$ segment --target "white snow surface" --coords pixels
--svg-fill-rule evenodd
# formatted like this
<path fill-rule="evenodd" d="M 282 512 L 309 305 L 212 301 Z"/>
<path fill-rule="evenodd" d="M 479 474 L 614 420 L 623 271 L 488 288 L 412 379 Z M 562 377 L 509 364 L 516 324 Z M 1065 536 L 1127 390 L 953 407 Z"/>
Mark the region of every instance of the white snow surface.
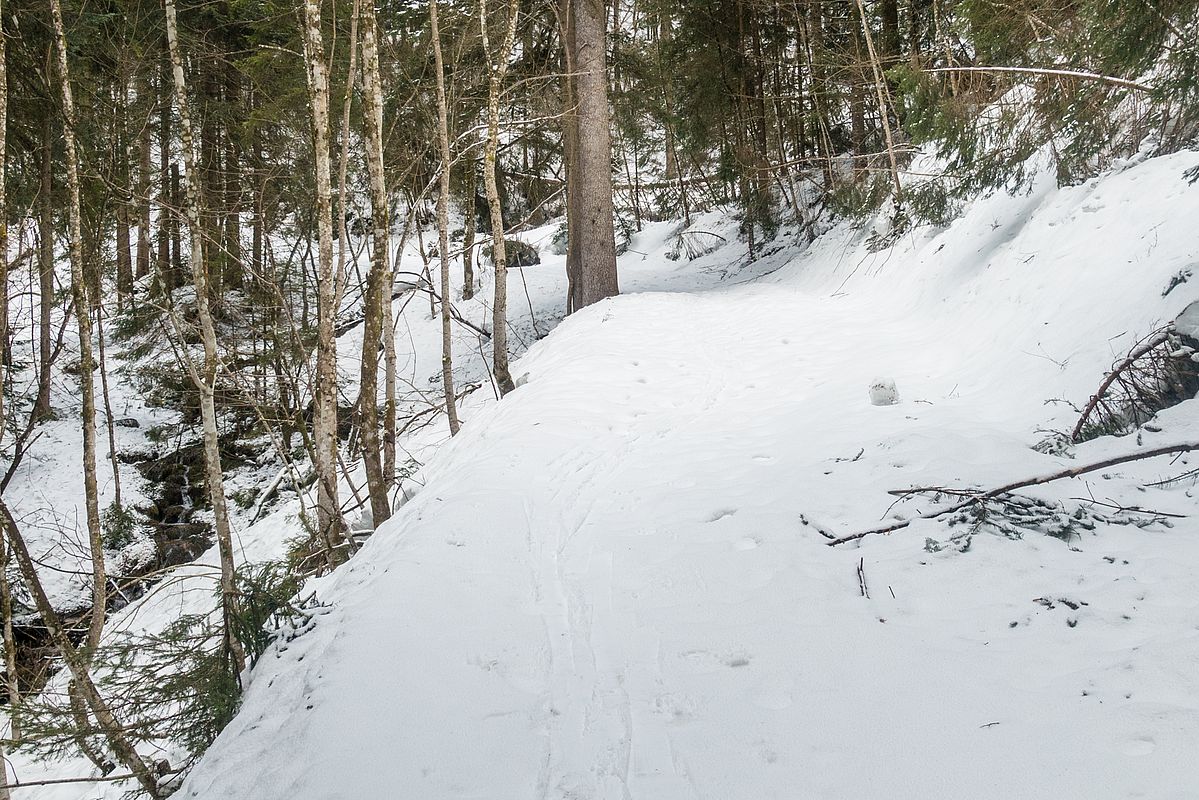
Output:
<path fill-rule="evenodd" d="M 932 509 L 930 496 L 897 502 L 887 491 L 921 485 L 990 486 L 1144 448 L 1199 438 L 1195 400 L 1161 413 L 1150 430 L 1073 447 L 1074 460 L 1032 450 L 1051 430 L 1070 430 L 1082 405 L 1115 358 L 1199 297 L 1195 279 L 1163 295 L 1171 277 L 1199 262 L 1199 189 L 1182 178 L 1199 153 L 1132 162 L 1081 186 L 1058 188 L 1046 177 L 1028 192 L 980 197 L 947 229 L 918 228 L 887 249 L 871 252 L 866 231 L 842 224 L 807 248 L 789 242 L 750 266 L 735 242 L 692 262 L 666 260 L 673 225 L 650 225 L 620 261 L 625 295 L 571 315 L 513 365 L 524 385 L 499 403 L 483 388 L 465 400 L 459 437 L 428 429 L 409 444 L 425 464 L 412 496 L 347 566 L 309 586 L 328 607 L 307 634 L 269 650 L 249 675 L 243 708 L 187 779 L 177 797 L 215 799 L 743 800 L 825 798 L 1191 798 L 1199 796 L 1199 527 L 1195 480 L 1144 487 L 1196 467 L 1197 455 L 1127 464 L 1024 493 L 1074 510 L 1085 498 L 1181 516 L 1143 527 L 1101 523 L 1067 542 L 1032 531 L 1015 540 L 981 529 L 968 549 L 925 547 L 963 531 L 932 520 L 836 549 L 826 540 Z M 413 386 L 437 377 L 437 323 L 415 302 L 400 320 Z M 564 293 L 561 260 L 543 253 L 546 263 L 523 271 L 544 332 Z M 294 504 L 238 534 L 250 557 L 269 557 L 295 529 Z M 198 602 L 168 593 L 131 608 L 122 618 L 153 626 Z M 21 790 L 17 799 L 118 798 L 124 785 Z M 898 405 L 872 406 L 866 388 L 881 374 L 903 389 Z M 474 339 L 459 330 L 459 378 L 478 378 Z M 695 224 L 734 239 L 734 224 L 715 213 Z M 514 271 L 512 308 L 525 299 Z"/>
<path fill-rule="evenodd" d="M 1114 356 L 1196 298 L 1194 284 L 1161 296 L 1169 277 L 1196 260 L 1199 192 L 1180 177 L 1198 158 L 1184 153 L 1131 166 L 1081 186 L 1059 189 L 1044 180 L 1027 194 L 982 198 L 946 231 L 919 229 L 885 252 L 869 253 L 854 230 L 843 226 L 766 278 L 713 291 L 630 294 L 575 314 L 521 359 L 514 371 L 529 380 L 505 401 L 469 403 L 464 428 L 427 466 L 425 488 L 376 534 L 353 562 L 316 588 L 332 609 L 310 633 L 267 656 L 254 671 L 243 709 L 187 781 L 181 796 L 200 798 L 831 798 L 1196 797 L 1199 790 L 1199 525 L 1191 518 L 1146 527 L 1103 525 L 1067 543 L 1032 532 L 1017 541 L 981 531 L 968 551 L 926 552 L 924 538 L 947 539 L 944 523 L 927 522 L 847 548 L 828 548 L 816 527 L 841 535 L 930 506 L 928 498 L 892 506 L 887 490 L 928 483 L 984 486 L 1062 468 L 1069 460 L 1032 451 L 1042 428 L 1067 429 L 1074 413 L 1051 398 L 1084 401 Z M 1138 491 L 1137 485 L 1187 469 L 1162 458 L 1051 485 L 1031 494 L 1054 500 L 1095 495 L 1179 515 L 1196 512 L 1193 483 Z M 1143 447 L 1199 436 L 1193 402 L 1165 412 Z M 862 388 L 882 370 L 906 388 L 901 405 L 874 408 Z M 1132 435 L 1077 447 L 1078 462 L 1136 449 Z M 871 597 L 859 594 L 859 559 Z"/>

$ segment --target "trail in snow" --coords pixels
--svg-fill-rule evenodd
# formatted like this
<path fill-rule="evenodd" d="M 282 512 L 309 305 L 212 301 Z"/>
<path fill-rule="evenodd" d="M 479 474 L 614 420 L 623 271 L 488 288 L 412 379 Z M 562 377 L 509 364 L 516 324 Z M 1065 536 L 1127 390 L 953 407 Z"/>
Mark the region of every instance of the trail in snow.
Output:
<path fill-rule="evenodd" d="M 427 485 L 342 573 L 316 587 L 335 608 L 312 632 L 258 666 L 243 710 L 188 781 L 183 795 L 204 798 L 500 798 L 684 800 L 694 798 L 1191 797 L 1199 790 L 1190 762 L 1199 734 L 1199 530 L 1189 517 L 1170 528 L 1105 525 L 1068 543 L 1034 533 L 1018 541 L 979 533 L 968 552 L 926 552 L 923 538 L 945 539 L 951 532 L 929 521 L 849 550 L 827 549 L 816 527 L 843 534 L 925 505 L 892 507 L 886 490 L 924 483 L 991 485 L 1062 462 L 1031 450 L 1042 427 L 1066 426 L 1073 414 L 1047 399 L 1085 397 L 1126 337 L 1178 312 L 1195 294 L 1161 296 L 1168 276 L 1197 257 L 1189 226 L 1199 202 L 1178 176 L 1195 158 L 1185 153 L 1108 176 L 1100 185 L 982 201 L 949 232 L 926 231 L 889 254 L 872 255 L 834 236 L 770 279 L 718 292 L 630 295 L 573 316 L 518 363 L 528 382 L 502 403 L 468 404 L 466 426 L 426 470 Z M 1193 489 L 1136 489 L 1182 466 L 1146 462 L 1080 482 L 1036 490 L 1046 500 L 1135 495 L 1138 503 L 1170 513 L 1194 514 Z M 1195 435 L 1199 427 L 1189 403 L 1165 413 L 1144 446 Z M 897 380 L 903 403 L 872 407 L 866 389 L 880 373 Z M 1138 446 L 1130 436 L 1079 447 L 1079 458 L 1093 458 Z M 996 219 L 1019 226 L 1009 236 L 976 238 Z M 1154 185 L 1155 202 L 1133 192 L 1137 180 Z M 859 558 L 872 593 L 858 592 Z"/>
<path fill-rule="evenodd" d="M 889 251 L 868 253 L 863 232 L 841 227 L 800 256 L 785 252 L 736 278 L 742 286 L 708 291 L 735 247 L 694 264 L 667 263 L 661 227 L 633 244 L 647 257 L 621 259 L 627 285 L 653 289 L 576 313 L 513 366 L 528 382 L 500 404 L 474 394 L 462 407 L 467 426 L 425 467 L 422 488 L 344 569 L 312 586 L 331 607 L 309 633 L 269 653 L 252 673 L 244 707 L 181 789 L 182 797 L 322 800 L 399 797 L 576 800 L 763 800 L 767 798 L 1186 798 L 1199 793 L 1191 763 L 1199 731 L 1199 538 L 1192 485 L 1138 491 L 1140 483 L 1184 470 L 1185 464 L 1146 463 L 1035 492 L 1051 502 L 1092 494 L 1189 516 L 1171 528 L 1105 525 L 1068 543 L 1031 533 L 1018 542 L 982 532 L 967 551 L 926 552 L 923 539 L 945 540 L 952 531 L 929 521 L 846 550 L 829 549 L 817 529 L 846 534 L 932 502 L 893 505 L 887 490 L 918 484 L 996 484 L 1063 463 L 1030 449 L 1045 428 L 1068 428 L 1074 414 L 1051 398 L 1085 400 L 1115 353 L 1197 297 L 1193 283 L 1162 297 L 1169 277 L 1199 260 L 1190 220 L 1199 217 L 1199 196 L 1181 178 L 1196 154 L 1144 162 L 1081 187 L 979 199 L 948 231 L 919 229 Z M 436 376 L 437 326 L 411 309 L 410 374 Z M 1144 447 L 1199 435 L 1192 402 L 1165 412 Z M 538 313 L 559 303 L 562 278 L 557 262 L 525 271 Z M 901 404 L 872 407 L 867 388 L 879 376 L 897 381 Z M 1139 446 L 1129 437 L 1079 447 L 1082 460 Z M 244 532 L 263 551 L 279 535 L 277 518 Z M 61 787 L 31 797 L 81 797 Z M 859 558 L 872 595 L 858 591 Z"/>

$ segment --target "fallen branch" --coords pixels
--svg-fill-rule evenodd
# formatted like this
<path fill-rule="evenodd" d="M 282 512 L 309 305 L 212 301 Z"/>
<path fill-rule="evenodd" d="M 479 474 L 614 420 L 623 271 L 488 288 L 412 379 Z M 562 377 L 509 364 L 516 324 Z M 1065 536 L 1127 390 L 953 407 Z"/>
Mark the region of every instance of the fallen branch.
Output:
<path fill-rule="evenodd" d="M 1161 345 L 1167 342 L 1174 329 L 1171 325 L 1155 332 L 1132 349 L 1125 358 L 1115 365 L 1086 404 L 1070 436 L 1072 442 L 1077 443 L 1081 441 L 1083 430 L 1101 402 L 1107 395 L 1113 384 L 1135 365 L 1137 361 Z"/>
<path fill-rule="evenodd" d="M 929 73 L 958 72 L 1012 73 L 1047 76 L 1067 77 L 1098 81 L 1136 90 L 1143 92 L 1153 92 L 1153 87 L 1133 81 L 1112 76 L 1078 70 L 1062 69 L 1031 68 L 1008 66 L 953 66 L 928 69 Z"/>
<path fill-rule="evenodd" d="M 907 527 L 919 519 L 933 519 L 956 512 L 981 501 L 998 497 L 1020 489 L 1074 477 L 1118 465 L 1165 455 L 1178 454 L 1199 450 L 1199 441 L 1181 443 L 1113 457 L 1089 464 L 1074 467 L 1057 472 L 1016 481 L 997 488 L 985 491 L 939 487 L 915 487 L 904 490 L 895 490 L 888 493 L 905 497 L 917 494 L 934 492 L 966 497 L 963 500 L 941 509 L 922 513 L 909 519 L 831 540 L 827 545 L 834 546 L 861 539 L 869 535 L 890 533 Z"/>

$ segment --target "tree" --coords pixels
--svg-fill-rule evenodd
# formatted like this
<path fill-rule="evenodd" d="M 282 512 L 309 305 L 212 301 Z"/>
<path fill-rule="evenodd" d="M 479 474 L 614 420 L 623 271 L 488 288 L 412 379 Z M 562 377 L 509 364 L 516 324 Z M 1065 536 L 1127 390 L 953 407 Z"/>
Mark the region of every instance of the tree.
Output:
<path fill-rule="evenodd" d="M 233 619 L 237 613 L 238 602 L 231 528 L 226 502 L 215 401 L 215 391 L 220 361 L 215 326 L 210 308 L 210 279 L 208 263 L 204 254 L 200 201 L 189 100 L 178 36 L 177 18 L 174 0 L 164 0 L 168 46 L 180 125 L 181 145 L 185 173 L 185 203 L 189 230 L 190 264 L 204 355 L 203 365 L 199 370 L 187 355 L 185 363 L 193 382 L 199 391 L 207 485 L 212 506 L 221 566 L 220 584 L 224 645 L 235 674 L 245 667 L 245 656 L 240 643 L 233 633 Z"/>
<path fill-rule="evenodd" d="M 567 310 L 574 311 L 619 293 L 616 262 L 611 164 L 611 146 L 606 63 L 605 8 L 603 0 L 564 0 L 565 39 L 570 87 L 569 105 L 565 118 L 566 140 L 570 143 L 566 155 L 568 190 L 568 234 L 567 273 L 569 282 Z"/>
<path fill-rule="evenodd" d="M 492 242 L 491 248 L 495 274 L 492 315 L 493 375 L 500 393 L 504 395 L 516 389 L 509 366 L 507 326 L 507 256 L 502 206 L 496 177 L 499 136 L 499 105 L 501 91 L 514 45 L 519 12 L 519 0 L 508 0 L 503 36 L 499 48 L 493 52 L 489 33 L 488 0 L 479 0 L 478 13 L 482 42 L 488 73 L 488 98 L 486 114 L 487 127 L 484 145 L 483 172 L 489 212 Z"/>
<path fill-rule="evenodd" d="M 391 303 L 389 277 L 390 214 L 384 170 L 383 94 L 379 60 L 377 20 L 373 2 L 368 1 L 362 9 L 362 45 L 363 109 L 367 163 L 370 187 L 373 250 L 365 297 L 359 404 L 361 419 L 363 458 L 374 525 L 379 526 L 391 516 L 387 482 L 380 459 L 378 400 L 379 345 L 381 335 L 393 336 L 391 330 L 383 331 L 383 305 Z"/>
<path fill-rule="evenodd" d="M 317 264 L 317 345 L 313 434 L 317 480 L 317 535 L 326 547 L 329 563 L 335 563 L 344 528 L 338 499 L 337 388 L 336 344 L 334 336 L 334 317 L 337 311 L 333 259 L 333 214 L 330 166 L 329 89 L 321 27 L 320 0 L 304 0 L 304 45 L 305 71 L 310 104 L 315 170 L 315 189 L 318 239 Z"/>
<path fill-rule="evenodd" d="M 452 364 L 452 347 L 449 238 L 449 204 L 452 162 L 449 139 L 448 116 L 441 38 L 438 22 L 438 0 L 429 0 L 430 32 L 435 61 L 438 123 L 438 136 L 441 161 L 437 207 L 437 219 L 439 243 L 442 341 L 442 377 L 447 416 L 451 435 L 456 435 L 460 427 L 456 406 Z"/>
<path fill-rule="evenodd" d="M 106 614 L 107 596 L 107 577 L 102 540 L 96 471 L 96 418 L 91 314 L 92 302 L 85 277 L 79 169 L 75 130 L 77 122 L 69 69 L 67 44 L 60 0 L 51 0 L 51 11 L 56 47 L 62 106 L 69 200 L 69 248 L 73 297 L 80 352 L 79 374 L 82 405 L 83 463 L 87 528 L 92 567 L 92 609 L 87 638 L 88 648 L 94 650 L 99 643 Z"/>

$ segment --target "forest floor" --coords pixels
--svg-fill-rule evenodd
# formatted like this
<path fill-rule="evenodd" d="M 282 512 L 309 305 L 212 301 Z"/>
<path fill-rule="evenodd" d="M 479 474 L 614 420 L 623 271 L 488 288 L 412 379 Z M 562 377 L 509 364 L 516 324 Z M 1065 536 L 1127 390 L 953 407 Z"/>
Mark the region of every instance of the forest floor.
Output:
<path fill-rule="evenodd" d="M 1199 297 L 1199 278 L 1174 282 L 1199 264 L 1199 189 L 1183 179 L 1199 153 L 1130 162 L 1084 185 L 1059 189 L 1047 178 L 1021 194 L 980 197 L 948 228 L 919 227 L 885 249 L 870 248 L 871 229 L 842 224 L 807 246 L 785 231 L 769 254 L 750 264 L 730 218 L 714 213 L 691 226 L 720 247 L 692 261 L 669 259 L 679 227 L 659 222 L 633 237 L 621 262 L 624 295 L 561 320 L 563 259 L 543 251 L 544 263 L 511 276 L 514 342 L 532 345 L 513 367 L 520 388 L 498 403 L 485 386 L 463 401 L 464 430 L 449 442 L 441 419 L 405 439 L 414 467 L 404 504 L 348 565 L 306 587 L 324 604 L 309 631 L 268 651 L 251 673 L 243 708 L 183 785 L 182 798 L 419 798 L 717 800 L 780 798 L 1185 798 L 1199 795 L 1199 522 L 1195 480 L 1145 486 L 1194 468 L 1197 457 L 1141 461 L 1021 492 L 1032 501 L 1013 518 L 916 520 L 906 529 L 832 549 L 827 538 L 913 517 L 938 503 L 927 494 L 899 501 L 887 492 L 920 485 L 988 487 L 1154 446 L 1199 439 L 1195 400 L 1162 412 L 1151 427 L 1046 454 L 1032 449 L 1053 431 L 1068 431 L 1114 359 Z M 116 615 L 112 627 L 157 626 L 211 603 L 211 552 L 165 588 Z M 424 301 L 407 302 L 397 334 L 411 403 L 438 389 L 438 326 Z M 295 499 L 238 532 L 246 560 L 274 558 L 298 531 Z M 485 376 L 478 340 L 463 327 L 455 344 L 462 383 Z M 29 789 L 17 798 L 118 798 L 122 786 Z M 15 763 L 19 779 L 86 773 L 83 765 Z M 873 406 L 868 389 L 879 377 L 896 382 L 899 403 Z M 342 371 L 353 376 L 354 334 L 346 335 Z M 475 300 L 462 312 L 481 322 L 487 309 Z M 551 229 L 523 237 L 546 247 Z"/>

